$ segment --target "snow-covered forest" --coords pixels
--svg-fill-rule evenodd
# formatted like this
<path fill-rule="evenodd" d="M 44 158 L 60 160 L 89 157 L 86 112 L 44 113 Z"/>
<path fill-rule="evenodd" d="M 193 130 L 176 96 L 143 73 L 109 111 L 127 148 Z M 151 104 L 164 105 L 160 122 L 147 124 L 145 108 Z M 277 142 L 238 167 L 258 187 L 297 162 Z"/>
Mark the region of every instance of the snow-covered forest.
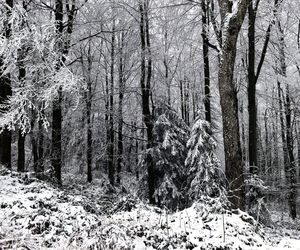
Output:
<path fill-rule="evenodd" d="M 229 249 L 300 249 L 300 197 L 300 84 L 300 6 L 298 0 L 2 0 L 0 4 L 0 249 Z"/>

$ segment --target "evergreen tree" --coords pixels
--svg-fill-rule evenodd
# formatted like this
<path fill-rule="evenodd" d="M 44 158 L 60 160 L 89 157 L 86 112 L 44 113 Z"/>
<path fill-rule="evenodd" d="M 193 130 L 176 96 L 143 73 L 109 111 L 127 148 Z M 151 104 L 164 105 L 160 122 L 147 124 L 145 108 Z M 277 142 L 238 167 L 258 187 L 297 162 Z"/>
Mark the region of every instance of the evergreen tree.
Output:
<path fill-rule="evenodd" d="M 216 143 L 211 133 L 210 127 L 208 122 L 202 120 L 198 117 L 195 122 L 192 128 L 191 135 L 187 143 L 188 153 L 187 157 L 185 161 L 185 165 L 188 170 L 188 190 L 189 196 L 192 200 L 196 200 L 206 196 L 210 197 L 215 198 L 225 195 L 225 181 L 224 175 L 222 172 L 220 162 L 217 158 L 215 154 L 216 147 Z"/>
<path fill-rule="evenodd" d="M 147 156 L 152 158 L 154 164 L 155 180 L 155 188 L 154 197 L 158 206 L 165 206 L 172 210 L 183 207 L 187 204 L 184 204 L 184 193 L 186 182 L 185 183 L 187 173 L 184 164 L 187 154 L 186 144 L 189 134 L 189 129 L 183 120 L 179 117 L 177 113 L 168 106 L 162 103 L 155 111 L 155 122 L 153 131 L 154 135 L 154 146 L 146 151 L 142 164 L 144 168 L 147 161 Z"/>

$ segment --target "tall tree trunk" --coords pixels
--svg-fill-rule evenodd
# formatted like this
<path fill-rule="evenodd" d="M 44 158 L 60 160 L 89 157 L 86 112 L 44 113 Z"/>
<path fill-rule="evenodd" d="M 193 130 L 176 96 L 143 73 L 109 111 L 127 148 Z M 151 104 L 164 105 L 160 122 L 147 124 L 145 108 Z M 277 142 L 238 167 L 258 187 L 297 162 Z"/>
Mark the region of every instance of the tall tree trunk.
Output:
<path fill-rule="evenodd" d="M 22 131 L 19 127 L 18 136 L 18 153 L 17 168 L 18 172 L 24 172 L 25 170 L 25 140 L 26 136 L 25 131 Z M 24 81 L 25 79 L 26 74 L 26 70 L 24 66 L 24 62 L 23 61 L 24 55 L 21 54 L 18 59 L 19 69 L 19 76 L 18 76 L 20 84 L 20 87 L 24 87 L 25 83 Z"/>
<path fill-rule="evenodd" d="M 92 148 L 92 128 L 91 117 L 92 97 L 92 81 L 91 77 L 92 71 L 92 61 L 91 48 L 91 44 L 89 41 L 88 54 L 88 67 L 87 72 L 88 76 L 87 85 L 87 91 L 86 106 L 87 126 L 87 152 L 86 150 L 87 158 L 87 180 L 88 182 L 92 182 L 92 153 L 93 155 Z"/>
<path fill-rule="evenodd" d="M 124 44 L 124 32 L 121 32 L 121 37 L 119 53 L 119 93 L 118 120 L 119 118 L 118 125 L 118 152 L 117 173 L 117 184 L 120 184 L 121 176 L 120 176 L 123 165 L 123 103 L 125 82 L 124 73 L 124 64 L 125 66 L 123 50 Z"/>
<path fill-rule="evenodd" d="M 185 121 L 185 111 L 184 98 L 185 100 L 184 95 L 185 97 L 184 92 L 184 85 L 183 87 L 184 82 L 183 80 L 179 80 L 180 95 L 181 105 L 181 115 L 183 120 Z"/>
<path fill-rule="evenodd" d="M 248 11 L 248 47 L 249 45 L 248 52 L 248 104 L 249 126 L 249 160 L 250 170 L 249 168 L 251 174 L 257 174 L 257 133 L 257 126 L 256 122 L 257 117 L 256 96 L 256 92 L 255 59 L 255 29 L 256 9 L 253 8 L 253 0 L 249 0 Z"/>
<path fill-rule="evenodd" d="M 292 128 L 292 113 L 290 94 L 289 89 L 289 85 L 287 81 L 287 71 L 285 53 L 285 49 L 284 32 L 281 26 L 281 23 L 278 17 L 277 23 L 280 36 L 279 39 L 279 50 L 280 68 L 279 72 L 285 81 L 286 88 L 285 105 L 286 137 L 287 164 L 285 167 L 286 179 L 289 186 L 289 195 L 288 200 L 290 211 L 290 215 L 294 220 L 297 216 L 296 208 L 297 194 L 296 185 L 297 181 L 295 160 L 293 151 L 294 151 L 293 139 Z M 280 90 L 280 82 L 278 80 L 279 86 Z"/>
<path fill-rule="evenodd" d="M 0 163 L 10 169 L 11 169 L 11 140 L 12 142 L 11 132 L 6 127 L 0 135 Z M 12 94 L 11 83 L 10 74 L 3 75 L 2 69 L 0 72 L 0 105 L 5 104 L 8 100 L 9 96 L 13 95 Z M 11 8 L 13 8 L 13 0 L 7 0 L 5 1 L 6 5 L 6 16 L 7 20 L 5 23 L 5 31 L 3 35 L 6 39 L 9 39 L 11 35 L 11 26 L 9 21 L 8 20 L 10 18 L 11 14 Z M 0 68 L 4 67 L 3 66 L 3 58 L 0 58 Z M 8 110 L 5 108 L 0 111 L 5 113 Z"/>
<path fill-rule="evenodd" d="M 221 58 L 219 68 L 219 73 L 218 77 L 223 123 L 223 132 L 225 155 L 225 174 L 228 181 L 230 190 L 229 197 L 233 207 L 242 209 L 244 210 L 245 203 L 244 178 L 244 173 L 242 155 L 240 139 L 238 111 L 238 100 L 235 85 L 233 81 L 236 52 L 236 46 L 238 35 L 246 13 L 248 1 L 242 1 L 238 2 L 233 14 L 232 2 L 225 0 L 219 0 L 222 19 L 222 23 L 226 22 L 222 29 L 223 39 L 221 51 Z"/>
<path fill-rule="evenodd" d="M 279 148 L 278 141 L 278 132 L 277 123 L 278 121 L 277 114 L 275 114 L 275 123 L 274 121 L 272 125 L 273 127 L 273 142 L 274 149 L 273 147 L 274 155 L 273 167 L 274 169 L 274 182 L 273 184 L 277 185 L 279 178 L 280 173 L 279 166 L 279 161 L 278 146 Z"/>
<path fill-rule="evenodd" d="M 109 72 L 107 60 L 105 59 L 104 65 L 105 71 L 105 119 L 106 137 L 106 171 L 108 174 L 109 158 L 110 137 L 109 118 Z"/>
<path fill-rule="evenodd" d="M 283 160 L 284 168 L 286 175 L 288 175 L 287 171 L 288 161 L 288 157 L 286 140 L 285 127 L 284 118 L 284 114 L 283 109 L 284 109 L 283 105 L 282 96 L 282 91 L 281 84 L 279 80 L 277 80 L 278 101 L 279 105 L 279 118 L 280 122 L 281 136 L 283 151 Z M 285 177 L 288 178 L 288 176 Z"/>
<path fill-rule="evenodd" d="M 140 21 L 140 28 L 141 50 L 141 74 L 140 83 L 142 95 L 142 106 L 143 120 L 145 124 L 147 133 L 147 149 L 153 148 L 153 119 L 150 108 L 151 85 L 152 67 L 152 63 L 150 41 L 149 29 L 148 12 L 148 0 L 144 0 L 139 3 Z M 155 181 L 154 165 L 151 153 L 149 151 L 146 157 L 148 178 L 149 200 L 150 204 L 155 204 L 155 198 L 154 196 L 156 179 Z M 146 64 L 146 55 L 147 57 L 147 67 Z"/>
<path fill-rule="evenodd" d="M 294 151 L 293 139 L 292 126 L 292 118 L 291 120 L 292 115 L 291 102 L 290 98 L 289 87 L 287 83 L 286 94 L 286 122 L 287 146 L 289 161 L 289 170 L 288 168 L 290 180 L 289 181 L 289 187 L 290 191 L 289 196 L 289 201 L 288 199 L 290 210 L 290 215 L 292 219 L 296 219 L 297 215 L 297 210 L 296 212 L 297 204 L 297 189 L 296 191 L 297 177 L 296 168 L 294 155 L 293 151 Z"/>
<path fill-rule="evenodd" d="M 109 121 L 109 139 L 110 137 L 109 144 L 109 152 L 108 158 L 109 156 L 108 169 L 108 175 L 110 183 L 113 187 L 115 184 L 115 177 L 114 156 L 114 74 L 115 54 L 115 20 L 113 20 L 112 34 L 111 41 L 111 55 L 110 76 L 110 93 L 109 100 L 110 104 Z"/>
<path fill-rule="evenodd" d="M 51 160 L 52 166 L 54 170 L 55 176 L 59 184 L 61 184 L 61 178 L 62 156 L 62 90 L 60 86 L 57 92 L 57 98 L 53 101 L 52 120 L 52 151 Z M 62 42 L 63 28 L 63 4 L 62 0 L 55 0 L 55 15 L 56 33 L 58 37 L 57 39 L 58 53 L 62 53 L 63 46 Z M 59 71 L 61 67 L 61 63 L 60 61 L 56 63 L 56 70 Z"/>
<path fill-rule="evenodd" d="M 255 71 L 256 52 L 255 39 L 255 27 L 257 12 L 260 0 L 252 1 L 254 0 L 249 0 L 248 11 L 248 75 L 248 103 L 249 125 L 249 158 L 250 170 L 249 168 L 251 174 L 257 174 L 258 170 L 257 167 L 257 115 L 256 92 L 256 85 L 261 72 L 262 67 L 265 59 L 270 38 L 270 34 L 272 26 L 274 22 L 272 21 L 270 22 L 266 31 L 265 39 L 262 51 L 256 72 Z M 278 6 L 278 0 L 274 0 L 274 8 L 273 12 L 276 13 Z"/>
<path fill-rule="evenodd" d="M 76 10 L 75 5 L 75 0 L 69 1 L 66 4 L 66 11 L 64 12 L 63 4 L 63 0 L 55 0 L 55 25 L 57 37 L 57 51 L 61 56 L 60 60 L 56 64 L 56 70 L 59 71 L 65 62 L 69 51 L 70 45 L 70 39 L 73 29 L 73 24 Z M 59 184 L 63 181 L 61 180 L 62 158 L 62 89 L 60 86 L 57 91 L 57 98 L 53 101 L 52 106 L 52 149 L 51 162 L 54 172 L 56 178 Z M 67 14 L 66 35 L 67 36 L 63 37 L 64 29 L 64 13 Z"/>
<path fill-rule="evenodd" d="M 168 105 L 171 105 L 171 83 L 169 77 L 169 64 L 168 59 L 169 61 L 168 50 L 168 23 L 167 19 L 165 22 L 164 33 L 164 57 L 163 62 L 165 70 L 165 76 L 164 74 L 165 79 L 165 83 L 167 88 L 167 101 Z"/>
<path fill-rule="evenodd" d="M 269 138 L 269 133 L 270 135 L 269 128 L 270 127 L 269 122 L 270 122 L 268 118 L 268 109 L 266 109 L 265 112 L 264 116 L 265 130 L 265 162 L 264 167 L 262 173 L 265 180 L 268 181 L 270 168 L 272 167 L 271 164 L 271 152 L 272 148 L 270 144 L 271 144 L 271 140 Z"/>
<path fill-rule="evenodd" d="M 202 29 L 203 47 L 203 51 L 204 71 L 205 97 L 204 101 L 205 113 L 205 120 L 210 123 L 211 123 L 211 118 L 210 89 L 210 76 L 209 55 L 208 34 L 208 25 L 209 27 L 208 20 L 208 4 L 206 0 L 202 0 L 201 2 L 202 12 Z"/>
<path fill-rule="evenodd" d="M 185 121 L 188 126 L 190 125 L 190 81 L 187 77 L 185 80 L 186 85 L 185 86 L 185 103 L 184 101 L 185 107 Z"/>

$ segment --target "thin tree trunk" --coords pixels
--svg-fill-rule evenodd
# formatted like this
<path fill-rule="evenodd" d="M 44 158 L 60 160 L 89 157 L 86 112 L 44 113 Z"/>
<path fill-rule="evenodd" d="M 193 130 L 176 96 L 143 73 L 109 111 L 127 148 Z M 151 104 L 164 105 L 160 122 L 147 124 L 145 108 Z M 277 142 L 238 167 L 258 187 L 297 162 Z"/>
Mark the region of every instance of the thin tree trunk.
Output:
<path fill-rule="evenodd" d="M 288 168 L 290 180 L 289 181 L 289 190 L 290 188 L 289 199 L 290 214 L 292 218 L 292 219 L 296 219 L 297 215 L 297 192 L 296 187 L 297 181 L 295 160 L 293 151 L 294 151 L 293 139 L 292 126 L 291 116 L 292 116 L 291 102 L 290 98 L 289 87 L 287 83 L 286 96 L 286 118 L 287 140 L 287 147 L 289 159 L 289 170 Z"/>
<path fill-rule="evenodd" d="M 38 162 L 37 172 L 44 172 L 44 139 L 43 126 L 43 122 L 40 120 L 39 119 L 38 126 L 38 157 L 39 161 Z M 44 115 L 44 111 L 42 109 L 42 115 Z"/>
<path fill-rule="evenodd" d="M 109 147 L 108 154 L 109 152 L 108 158 L 109 156 L 108 169 L 108 175 L 110 183 L 113 187 L 115 184 L 115 177 L 114 156 L 114 74 L 115 54 L 115 20 L 113 20 L 112 34 L 111 41 L 111 52 L 110 79 L 110 95 L 109 100 L 110 104 L 109 119 L 109 138 L 110 138 L 109 143 Z"/>
<path fill-rule="evenodd" d="M 285 173 L 288 175 L 287 171 L 288 159 L 287 149 L 285 129 L 284 117 L 283 112 L 284 106 L 283 108 L 282 97 L 281 91 L 282 93 L 281 84 L 279 80 L 277 80 L 278 99 L 279 105 L 279 115 L 281 131 L 281 135 L 283 151 L 283 160 Z M 288 176 L 285 177 L 288 178 Z"/>
<path fill-rule="evenodd" d="M 180 95 L 181 105 L 181 115 L 183 120 L 185 121 L 185 112 L 184 97 L 184 93 L 183 80 L 179 80 Z"/>
<path fill-rule="evenodd" d="M 136 157 L 135 155 L 136 165 L 136 169 L 135 167 L 136 175 L 136 179 L 139 180 L 139 143 L 138 139 L 136 139 L 135 146 L 135 151 Z M 136 132 L 136 138 L 138 138 L 138 132 Z"/>
<path fill-rule="evenodd" d="M 300 183 L 300 121 L 298 120 L 296 125 L 297 129 L 297 133 L 296 131 L 297 137 L 297 152 L 298 160 L 297 158 L 298 162 L 298 179 Z"/>
<path fill-rule="evenodd" d="M 275 122 L 272 123 L 273 128 L 273 142 L 274 149 L 273 147 L 274 155 L 274 160 L 273 164 L 274 170 L 274 179 L 275 185 L 277 185 L 280 173 L 279 166 L 279 161 L 278 146 L 279 148 L 278 141 L 278 133 L 277 122 L 278 118 L 276 113 Z"/>
<path fill-rule="evenodd" d="M 268 181 L 267 177 L 268 178 L 269 177 L 268 172 L 269 174 L 269 170 L 271 167 L 271 162 L 270 164 L 271 158 L 271 150 L 270 143 L 271 143 L 269 139 L 269 126 L 268 113 L 268 109 L 266 109 L 265 112 L 264 116 L 265 134 L 265 162 L 264 167 L 262 173 L 263 176 L 266 181 Z"/>
<path fill-rule="evenodd" d="M 31 145 L 32 149 L 33 161 L 34 172 L 37 173 L 38 171 L 37 172 L 38 167 L 39 159 L 37 143 L 37 141 L 35 137 L 35 135 L 33 131 L 35 124 L 36 114 L 35 116 L 35 112 L 32 108 L 31 113 Z"/>
<path fill-rule="evenodd" d="M 92 159 L 93 155 L 92 146 L 92 128 L 91 117 L 92 97 L 92 81 L 91 77 L 92 71 L 92 61 L 91 48 L 91 44 L 89 41 L 88 54 L 88 64 L 87 75 L 88 73 L 87 90 L 86 106 L 87 126 L 87 152 L 86 150 L 87 158 L 87 180 L 88 182 L 92 182 L 93 177 L 92 176 Z"/>
<path fill-rule="evenodd" d="M 244 115 L 244 108 L 243 101 L 240 108 L 240 112 L 241 116 L 240 118 L 242 123 L 241 127 L 242 131 L 241 130 L 242 136 L 242 152 L 244 164 L 247 160 L 247 154 L 246 143 L 247 145 L 246 140 L 245 130 Z"/>
<path fill-rule="evenodd" d="M 105 118 L 106 136 L 106 171 L 108 174 L 109 170 L 108 171 L 109 163 L 109 154 L 110 140 L 110 136 L 109 117 L 109 78 L 108 65 L 105 59 Z"/>
<path fill-rule="evenodd" d="M 168 55 L 168 26 L 167 21 L 166 21 L 164 33 L 164 57 L 163 62 L 165 70 L 165 82 L 167 89 L 167 101 L 168 105 L 171 105 L 171 85 L 169 77 L 169 72 Z"/>
<path fill-rule="evenodd" d="M 124 80 L 124 56 L 123 52 L 124 42 L 124 32 L 121 32 L 121 37 L 119 55 L 119 97 L 118 116 L 118 120 L 119 118 L 118 125 L 118 152 L 117 173 L 117 184 L 120 184 L 121 176 L 120 176 L 123 165 L 123 108 L 124 88 L 125 83 Z"/>
<path fill-rule="evenodd" d="M 284 34 L 279 18 L 277 21 L 278 28 L 280 35 L 279 46 L 280 72 L 281 76 L 285 79 L 286 90 L 285 103 L 285 110 L 286 132 L 286 140 L 287 162 L 287 166 L 285 166 L 286 178 L 287 182 L 289 186 L 289 196 L 288 200 L 290 211 L 290 215 L 294 220 L 297 216 L 296 205 L 297 197 L 296 182 L 297 184 L 296 169 L 295 160 L 293 151 L 294 151 L 293 139 L 292 128 L 292 113 L 290 94 L 289 89 L 289 85 L 286 78 L 287 78 L 286 60 L 285 55 L 285 47 Z M 280 90 L 280 85 L 278 87 Z"/>
<path fill-rule="evenodd" d="M 185 81 L 183 82 L 187 83 L 185 85 L 185 90 L 184 105 L 185 109 L 184 107 L 185 113 L 185 121 L 188 126 L 190 125 L 190 92 L 189 79 L 185 78 Z"/>
<path fill-rule="evenodd" d="M 256 86 L 265 58 L 270 38 L 270 34 L 272 26 L 274 22 L 272 20 L 268 27 L 266 32 L 265 39 L 262 51 L 256 72 L 255 71 L 256 52 L 255 39 L 255 27 L 258 5 L 259 7 L 260 0 L 256 0 L 254 5 L 254 0 L 249 0 L 248 11 L 248 74 L 248 103 L 249 125 L 249 154 L 250 174 L 257 174 L 258 171 L 257 166 L 257 115 L 256 92 Z M 278 0 L 274 0 L 274 13 L 276 13 L 278 2 Z"/>
<path fill-rule="evenodd" d="M 26 135 L 25 131 L 21 131 L 21 130 L 19 127 L 18 134 L 18 153 L 17 168 L 18 172 L 24 172 L 25 170 L 25 141 Z M 22 86 L 23 88 L 25 84 L 24 79 L 25 81 L 26 72 L 26 68 L 25 70 L 23 59 L 24 55 L 21 54 L 18 59 L 19 69 L 19 76 L 18 76 L 21 88 Z"/>
<path fill-rule="evenodd" d="M 139 6 L 140 18 L 140 27 L 141 49 L 141 74 L 140 83 L 142 95 L 142 106 L 143 120 L 145 124 L 147 133 L 147 149 L 152 148 L 153 144 L 153 119 L 150 108 L 151 85 L 152 65 L 151 52 L 149 30 L 148 16 L 147 14 L 148 10 L 148 6 L 147 1 L 149 0 L 144 0 L 144 5 L 140 2 Z M 152 153 L 148 153 L 146 157 L 148 178 L 149 200 L 150 204 L 155 204 L 155 199 L 154 195 L 155 189 L 155 180 L 154 165 L 151 154 Z M 147 68 L 146 65 L 146 55 L 147 57 Z"/>
<path fill-rule="evenodd" d="M 204 71 L 204 79 L 205 89 L 204 87 L 205 93 L 204 101 L 205 113 L 205 119 L 207 122 L 211 123 L 211 118 L 210 89 L 210 73 L 209 56 L 208 35 L 208 5 L 206 1 L 207 0 L 203 0 L 201 1 L 202 13 L 202 29 L 203 47 L 203 51 Z"/>

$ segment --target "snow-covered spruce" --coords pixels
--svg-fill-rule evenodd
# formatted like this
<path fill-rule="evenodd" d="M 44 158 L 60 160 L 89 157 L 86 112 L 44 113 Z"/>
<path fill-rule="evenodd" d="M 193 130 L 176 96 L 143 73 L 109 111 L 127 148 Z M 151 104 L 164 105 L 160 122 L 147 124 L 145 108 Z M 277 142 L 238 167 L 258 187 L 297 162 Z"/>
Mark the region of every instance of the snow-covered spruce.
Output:
<path fill-rule="evenodd" d="M 156 185 L 155 193 L 154 193 L 157 204 L 161 206 L 165 206 L 172 210 L 180 208 L 186 207 L 184 190 L 186 186 L 187 172 L 184 164 L 187 154 L 186 144 L 189 136 L 189 129 L 185 122 L 179 117 L 177 113 L 168 106 L 162 103 L 155 111 L 156 120 L 154 126 L 154 144 L 153 148 L 148 149 L 144 156 L 151 155 L 153 161 L 155 166 Z M 146 159 L 144 159 L 141 166 L 146 169 Z"/>
<path fill-rule="evenodd" d="M 188 153 L 187 157 L 185 161 L 185 165 L 188 170 L 188 192 L 192 200 L 197 200 L 204 196 L 215 197 L 225 197 L 225 180 L 224 175 L 221 169 L 220 162 L 217 158 L 215 154 L 216 147 L 216 143 L 214 139 L 211 134 L 210 126 L 207 122 L 202 120 L 198 117 L 195 122 L 192 128 L 191 135 L 187 143 Z"/>

